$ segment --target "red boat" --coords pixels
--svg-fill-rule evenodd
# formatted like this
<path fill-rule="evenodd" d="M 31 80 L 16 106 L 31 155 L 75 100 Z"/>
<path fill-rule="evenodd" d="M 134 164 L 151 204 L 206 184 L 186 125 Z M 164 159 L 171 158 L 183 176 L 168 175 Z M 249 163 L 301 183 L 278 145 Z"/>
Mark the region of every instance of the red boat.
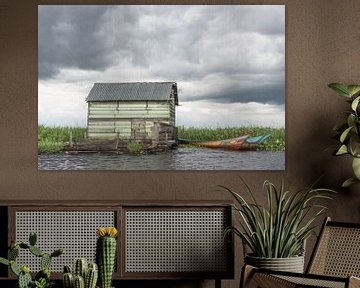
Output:
<path fill-rule="evenodd" d="M 250 135 L 245 135 L 234 138 L 227 139 L 223 140 L 214 140 L 210 141 L 194 140 L 179 139 L 179 144 L 189 144 L 209 148 L 220 148 L 232 150 L 253 150 L 258 148 L 259 144 L 266 140 L 271 134 L 266 134 L 268 135 L 264 135 L 253 137 L 248 136 Z"/>
<path fill-rule="evenodd" d="M 179 143 L 182 144 L 187 144 L 196 145 L 201 147 L 212 148 L 221 148 L 233 150 L 239 150 L 241 146 L 249 135 L 244 135 L 239 137 L 228 139 L 223 140 L 205 141 L 191 140 L 179 139 Z"/>

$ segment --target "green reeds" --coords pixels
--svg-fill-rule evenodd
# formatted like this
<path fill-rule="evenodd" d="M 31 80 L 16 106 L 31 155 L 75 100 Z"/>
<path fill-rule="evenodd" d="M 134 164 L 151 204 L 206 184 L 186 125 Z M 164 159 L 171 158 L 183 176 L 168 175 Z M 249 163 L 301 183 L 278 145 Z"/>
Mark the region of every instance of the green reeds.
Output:
<path fill-rule="evenodd" d="M 38 154 L 47 153 L 54 153 L 63 151 L 64 145 L 70 141 L 70 137 L 74 141 L 83 139 L 87 128 L 77 127 L 50 127 L 42 125 L 38 125 Z"/>
<path fill-rule="evenodd" d="M 215 128 L 178 127 L 178 137 L 180 138 L 192 140 L 216 140 L 232 138 L 242 135 L 258 136 L 261 135 L 271 134 L 271 136 L 263 143 L 259 146 L 259 150 L 270 151 L 285 151 L 285 128 L 277 128 L 263 127 L 249 126 L 247 127 L 237 127 Z M 38 125 L 38 154 L 47 153 L 55 153 L 62 152 L 65 144 L 69 142 L 71 137 L 73 141 L 78 141 L 83 139 L 86 132 L 86 127 L 50 127 L 42 125 Z"/>
<path fill-rule="evenodd" d="M 132 141 L 128 143 L 127 148 L 128 152 L 132 155 L 140 155 L 144 153 L 144 150 L 142 146 L 139 142 L 133 141 Z"/>

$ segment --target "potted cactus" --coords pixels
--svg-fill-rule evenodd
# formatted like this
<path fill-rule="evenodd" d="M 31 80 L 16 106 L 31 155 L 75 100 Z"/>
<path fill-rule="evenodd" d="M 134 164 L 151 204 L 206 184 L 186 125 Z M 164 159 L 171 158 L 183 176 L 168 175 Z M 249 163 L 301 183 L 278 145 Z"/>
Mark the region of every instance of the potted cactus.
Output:
<path fill-rule="evenodd" d="M 75 260 L 73 272 L 72 273 L 70 267 L 66 266 L 64 267 L 63 280 L 63 288 L 95 288 L 97 283 L 98 275 L 98 269 L 97 264 L 92 262 L 88 262 L 86 258 L 79 258 Z"/>
<path fill-rule="evenodd" d="M 8 259 L 0 257 L 0 263 L 10 266 L 11 271 L 18 277 L 18 288 L 48 288 L 53 286 L 54 284 L 50 279 L 51 274 L 49 269 L 53 258 L 59 256 L 63 254 L 63 249 L 58 249 L 51 253 L 47 253 L 43 252 L 40 248 L 36 246 L 37 238 L 36 233 L 30 233 L 29 239 L 29 243 L 20 242 L 18 243 L 15 242 L 11 243 L 8 253 Z M 41 269 L 35 276 L 34 281 L 31 276 L 29 267 L 25 265 L 19 266 L 16 260 L 19 254 L 20 249 L 24 249 L 27 250 L 34 255 L 40 258 L 40 263 Z"/>
<path fill-rule="evenodd" d="M 96 248 L 96 261 L 98 266 L 99 272 L 99 288 L 111 288 L 112 277 L 114 270 L 116 255 L 116 245 L 117 247 L 116 237 L 118 233 L 117 229 L 114 227 L 101 227 L 97 229 L 97 236 L 98 236 Z"/>

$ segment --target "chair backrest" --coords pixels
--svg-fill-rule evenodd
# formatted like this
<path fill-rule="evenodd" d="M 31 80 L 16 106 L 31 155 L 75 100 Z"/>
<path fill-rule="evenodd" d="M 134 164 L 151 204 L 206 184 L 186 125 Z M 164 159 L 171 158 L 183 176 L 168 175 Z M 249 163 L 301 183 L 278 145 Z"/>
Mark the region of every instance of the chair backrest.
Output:
<path fill-rule="evenodd" d="M 353 276 L 360 277 L 360 223 L 353 223 L 333 222 L 330 218 L 326 218 L 322 228 L 312 256 L 307 269 L 307 273 L 322 275 L 337 276 Z"/>

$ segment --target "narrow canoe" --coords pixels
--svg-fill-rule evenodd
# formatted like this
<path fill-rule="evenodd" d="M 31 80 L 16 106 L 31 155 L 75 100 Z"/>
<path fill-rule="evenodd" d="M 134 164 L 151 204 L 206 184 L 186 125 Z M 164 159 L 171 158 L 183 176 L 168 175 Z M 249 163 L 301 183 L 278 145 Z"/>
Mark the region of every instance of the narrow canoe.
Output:
<path fill-rule="evenodd" d="M 267 135 L 263 135 L 252 137 L 248 137 L 240 148 L 240 150 L 253 150 L 258 149 L 259 145 L 269 138 L 271 134 L 265 134 Z"/>
<path fill-rule="evenodd" d="M 268 135 L 264 135 L 253 137 L 248 136 L 250 135 L 244 135 L 234 138 L 227 139 L 223 140 L 218 140 L 208 141 L 196 140 L 178 139 L 180 144 L 190 144 L 208 148 L 220 148 L 234 150 L 252 150 L 257 149 L 259 144 L 265 141 L 271 134 L 266 134 Z"/>

